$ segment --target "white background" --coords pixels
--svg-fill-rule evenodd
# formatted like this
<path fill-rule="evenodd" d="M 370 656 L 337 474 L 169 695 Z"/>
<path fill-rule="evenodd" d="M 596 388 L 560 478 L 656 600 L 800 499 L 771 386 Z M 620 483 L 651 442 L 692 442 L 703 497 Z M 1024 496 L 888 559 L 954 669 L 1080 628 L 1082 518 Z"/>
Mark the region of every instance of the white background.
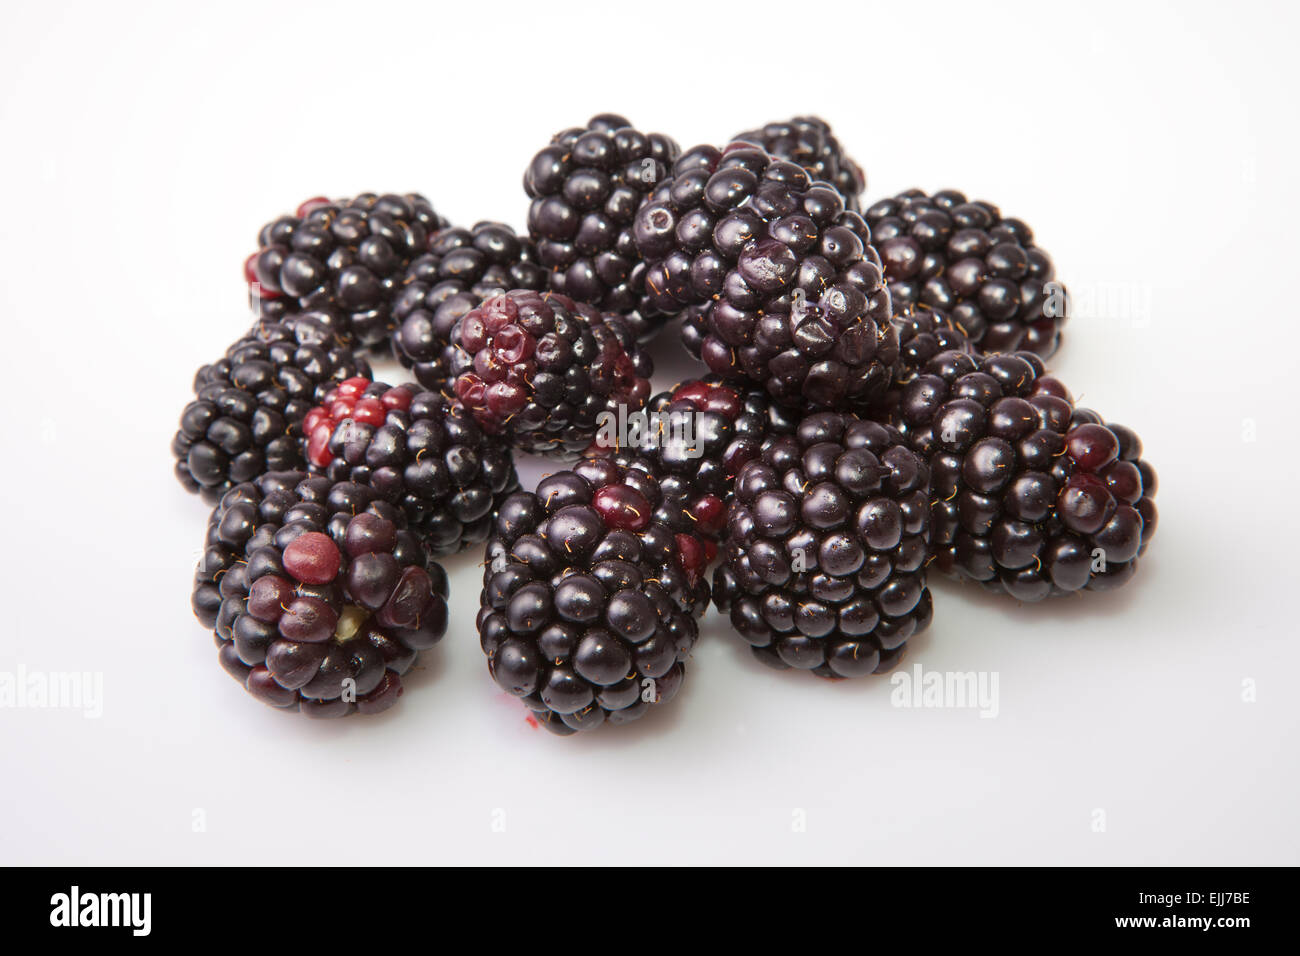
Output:
<path fill-rule="evenodd" d="M 0 709 L 0 863 L 651 863 L 726 862 L 1251 864 L 1300 862 L 1297 815 L 1297 431 L 1294 404 L 1297 243 L 1295 6 L 1264 4 L 929 4 L 431 4 L 11 5 L 0 40 L 2 412 L 0 670 L 102 672 L 103 717 L 62 710 Z M 691 145 L 805 111 L 823 114 L 868 172 L 870 199 L 910 187 L 963 189 L 1029 221 L 1075 295 L 1077 311 L 1054 367 L 1086 404 L 1138 429 L 1160 474 L 1160 533 L 1128 589 L 1029 607 L 935 580 L 936 620 L 905 666 L 998 674 L 1000 714 L 893 708 L 887 679 L 834 684 L 757 665 L 719 616 L 709 618 L 683 692 L 667 710 L 628 728 L 561 740 L 534 729 L 489 679 L 472 622 L 479 591 L 478 554 L 451 559 L 453 625 L 386 716 L 320 724 L 265 708 L 225 675 L 187 600 L 207 509 L 175 484 L 168 445 L 196 366 L 215 357 L 249 324 L 240 269 L 260 224 L 314 194 L 421 190 L 453 221 L 524 220 L 523 167 L 551 133 L 609 109 Z M 657 347 L 663 385 L 688 368 L 667 336 Z"/>

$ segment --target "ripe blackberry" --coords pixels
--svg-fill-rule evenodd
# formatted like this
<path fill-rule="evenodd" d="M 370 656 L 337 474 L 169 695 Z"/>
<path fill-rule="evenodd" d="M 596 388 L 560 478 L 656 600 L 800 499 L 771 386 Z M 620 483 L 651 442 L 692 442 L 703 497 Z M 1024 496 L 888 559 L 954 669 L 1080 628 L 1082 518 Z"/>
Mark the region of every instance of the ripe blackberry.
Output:
<path fill-rule="evenodd" d="M 859 166 L 843 149 L 833 134 L 830 124 L 815 116 L 800 116 L 788 121 L 769 123 L 762 128 L 739 134 L 732 139 L 757 144 L 774 157 L 799 164 L 816 180 L 828 182 L 836 188 L 845 199 L 846 207 L 855 212 L 860 211 L 859 198 L 866 185 L 865 175 Z"/>
<path fill-rule="evenodd" d="M 261 315 L 273 318 L 298 311 L 317 310 L 341 317 L 341 330 L 357 348 L 379 348 L 387 343 L 394 321 L 390 311 L 395 292 L 412 260 L 425 250 L 429 237 L 447 225 L 422 195 L 365 194 L 337 202 L 320 197 L 305 201 L 292 216 L 283 216 L 265 225 L 259 232 L 259 249 L 245 262 L 245 275 Z"/>
<path fill-rule="evenodd" d="M 649 396 L 652 364 L 618 316 L 603 316 L 589 305 L 576 304 L 564 295 L 516 290 L 492 298 L 460 319 L 453 331 L 454 393 L 490 435 L 501 435 L 522 450 L 559 458 L 574 457 L 592 443 L 602 413 L 641 409 Z"/>
<path fill-rule="evenodd" d="M 928 195 L 917 189 L 874 203 L 865 213 L 883 264 L 895 310 L 901 314 L 920 306 L 944 311 L 981 352 L 1031 351 L 1046 358 L 1056 351 L 1068 312 L 1068 299 L 1062 286 L 1054 282 L 1055 271 L 1050 256 L 1034 244 L 1031 229 L 1018 219 L 1003 218 L 997 207 L 984 201 L 968 201 L 962 193 L 950 190 Z"/>
<path fill-rule="evenodd" d="M 202 625 L 214 629 L 221 666 L 266 704 L 314 717 L 337 717 L 387 710 L 402 692 L 401 678 L 419 654 L 441 640 L 447 624 L 447 578 L 439 565 L 429 560 L 419 537 L 404 528 L 401 512 L 363 486 L 297 472 L 274 472 L 230 490 L 211 516 L 204 555 L 196 571 L 192 605 Z"/>
<path fill-rule="evenodd" d="M 308 412 L 303 423 L 309 467 L 336 481 L 350 481 L 369 486 L 388 502 L 401 508 L 409 528 L 419 534 L 433 556 L 450 554 L 487 540 L 500 501 L 519 487 L 510 447 L 485 435 L 469 413 L 457 402 L 409 384 L 393 387 L 380 383 L 349 379 L 326 396 L 324 403 Z"/>
<path fill-rule="evenodd" d="M 504 690 L 521 698 L 542 725 L 561 735 L 591 729 L 604 722 L 625 724 L 675 696 L 698 633 L 694 616 L 704 610 L 708 589 L 697 579 L 693 584 L 684 567 L 680 537 L 652 516 L 661 495 L 653 475 L 643 467 L 625 467 L 607 457 L 580 461 L 572 469 L 545 477 L 534 493 L 517 492 L 502 504 L 488 549 L 478 628 L 491 675 Z"/>
<path fill-rule="evenodd" d="M 338 382 L 357 375 L 369 375 L 369 365 L 341 346 L 326 327 L 306 314 L 275 321 L 262 320 L 227 350 L 225 358 L 199 369 L 194 380 L 195 399 L 182 410 L 179 430 L 172 440 L 176 477 L 186 489 L 200 494 L 208 503 L 215 503 L 232 485 L 253 480 L 265 472 L 300 468 L 305 464 L 299 445 L 303 416 Z"/>
<path fill-rule="evenodd" d="M 645 264 L 632 237 L 634 215 L 656 185 L 664 179 L 681 150 L 673 140 L 659 133 L 645 134 L 633 128 L 625 117 L 612 114 L 594 116 L 585 128 L 566 129 L 534 156 L 524 176 L 524 187 L 531 200 L 528 218 L 529 233 L 536 243 L 541 263 L 550 270 L 550 289 L 603 311 L 627 313 L 640 309 L 647 320 L 658 314 L 644 302 Z M 655 321 L 637 331 L 652 333 L 663 323 Z"/>
<path fill-rule="evenodd" d="M 530 238 L 517 236 L 507 224 L 481 221 L 471 229 L 451 228 L 441 230 L 430 239 L 428 251 L 411 261 L 391 309 L 395 327 L 392 338 L 393 352 L 403 366 L 412 370 L 417 381 L 430 391 L 441 391 L 448 387 L 450 338 L 455 322 L 491 296 L 513 289 L 545 290 L 548 277 L 546 270 L 538 264 L 537 251 Z"/>
<path fill-rule="evenodd" d="M 894 415 L 913 449 L 929 459 L 933 476 L 933 547 L 936 567 L 1027 602 L 1078 590 L 1115 588 L 1130 579 L 1156 528 L 1156 472 L 1141 456 L 1142 444 L 1132 429 L 1104 422 L 1092 411 L 1076 407 L 1061 381 L 1046 375 L 1040 359 L 1032 352 L 978 356 L 946 351 L 934 357 L 919 376 L 905 386 Z"/>
<path fill-rule="evenodd" d="M 813 181 L 796 163 L 775 159 L 752 144 L 734 143 L 722 151 L 703 145 L 684 154 L 636 217 L 635 234 L 638 247 L 649 263 L 646 286 L 657 307 L 668 311 L 703 304 L 703 336 L 688 324 L 687 345 L 698 339 L 700 357 L 714 373 L 763 385 L 777 402 L 793 406 L 861 407 L 885 390 L 897 353 L 897 336 L 890 323 L 890 299 L 868 227 L 860 215 L 845 209 L 843 197 L 830 185 Z"/>
<path fill-rule="evenodd" d="M 772 437 L 764 445 L 761 456 L 742 468 L 735 482 L 736 496 L 723 551 L 726 563 L 714 582 L 734 625 L 759 659 L 775 667 L 811 670 L 822 677 L 851 677 L 886 671 L 899 661 L 906 640 L 929 625 L 933 612 L 925 574 L 929 536 L 929 474 L 923 459 L 908 449 L 898 431 L 880 423 L 835 413 L 817 413 L 802 419 L 794 435 Z"/>

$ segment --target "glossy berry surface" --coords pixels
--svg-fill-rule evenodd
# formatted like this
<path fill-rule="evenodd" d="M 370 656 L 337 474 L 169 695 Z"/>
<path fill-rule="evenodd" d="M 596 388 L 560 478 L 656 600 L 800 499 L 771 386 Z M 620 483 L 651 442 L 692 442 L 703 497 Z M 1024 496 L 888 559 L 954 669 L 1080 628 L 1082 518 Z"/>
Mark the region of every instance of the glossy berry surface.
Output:
<path fill-rule="evenodd" d="M 761 661 L 779 669 L 804 669 L 826 678 L 853 677 L 890 670 L 901 658 L 906 640 L 929 625 L 933 611 L 926 580 L 929 534 L 929 473 L 923 460 L 906 447 L 897 431 L 881 424 L 833 412 L 805 416 L 794 434 L 774 437 L 765 442 L 760 456 L 739 470 L 724 550 L 725 563 L 716 577 L 714 591 L 719 604 L 730 608 L 731 623 Z"/>
<path fill-rule="evenodd" d="M 303 421 L 308 411 L 342 380 L 369 373 L 369 366 L 340 344 L 330 330 L 312 317 L 301 315 L 275 321 L 261 320 L 229 349 L 223 359 L 199 369 L 194 379 L 195 398 L 184 409 L 171 447 L 176 461 L 175 474 L 183 486 L 213 504 L 234 485 L 255 479 L 269 471 L 302 468 L 305 464 L 300 443 Z"/>
<path fill-rule="evenodd" d="M 861 168 L 846 152 L 833 134 L 830 124 L 816 116 L 799 116 L 787 121 L 769 123 L 761 128 L 737 134 L 732 140 L 754 143 L 776 158 L 796 163 L 805 169 L 813 179 L 828 182 L 840 193 L 850 211 L 860 211 L 859 198 L 866 185 L 866 178 Z"/>
<path fill-rule="evenodd" d="M 549 289 L 607 312 L 629 313 L 640 309 L 642 319 L 652 319 L 658 312 L 645 303 L 645 264 L 635 245 L 631 228 L 637 211 L 655 186 L 665 179 L 680 150 L 675 141 L 661 134 L 639 132 L 623 116 L 604 114 L 593 117 L 585 127 L 561 131 L 532 159 L 524 175 L 524 187 L 531 200 L 527 225 L 543 266 L 549 271 Z M 643 339 L 663 325 L 656 321 L 636 328 Z"/>
<path fill-rule="evenodd" d="M 1044 358 L 1054 354 L 1059 344 L 1062 326 L 1068 317 L 1068 297 L 1056 281 L 1052 259 L 1034 243 L 1032 231 L 1021 220 L 1003 217 L 996 206 L 983 201 L 968 201 L 962 193 L 950 190 L 928 195 L 915 189 L 873 204 L 865 213 L 882 260 L 895 311 L 903 315 L 922 307 L 943 312 L 981 352 L 1031 351 Z"/>
<path fill-rule="evenodd" d="M 933 476 L 933 546 L 936 568 L 1028 602 L 1085 589 L 1098 590 L 1120 586 L 1131 578 L 1156 529 L 1156 472 L 1142 457 L 1142 444 L 1132 429 L 1103 421 L 1095 412 L 1075 406 L 1062 382 L 1046 374 L 1040 359 L 1032 352 L 982 356 L 946 351 L 933 357 L 919 375 L 903 387 L 892 414 L 914 449 L 929 460 Z"/>
<path fill-rule="evenodd" d="M 602 413 L 641 409 L 650 395 L 651 362 L 618 316 L 603 316 L 592 308 L 558 294 L 518 290 L 491 298 L 459 320 L 452 334 L 456 347 L 454 393 L 489 434 L 505 436 L 516 448 L 557 458 L 574 457 L 593 441 Z"/>
<path fill-rule="evenodd" d="M 658 516 L 662 497 L 657 480 L 646 463 L 622 464 L 607 457 L 578 462 L 571 470 L 546 476 L 533 493 L 518 492 L 502 503 L 488 548 L 478 628 L 492 677 L 504 691 L 521 699 L 541 726 L 562 735 L 635 720 L 670 700 L 680 687 L 697 634 L 695 619 L 708 603 L 708 588 L 701 578 L 696 556 L 703 548 L 694 536 L 675 534 Z"/>
<path fill-rule="evenodd" d="M 423 196 L 368 193 L 337 202 L 319 196 L 300 205 L 293 215 L 281 217 L 265 225 L 258 234 L 258 252 L 244 264 L 256 310 L 265 317 L 278 318 L 294 312 L 313 311 L 331 316 L 331 326 L 351 344 L 359 348 L 386 348 L 395 321 L 390 310 L 395 293 L 412 260 L 424 251 L 431 235 L 448 226 Z"/>
<path fill-rule="evenodd" d="M 274 707 L 320 718 L 379 713 L 391 707 L 403 692 L 402 677 L 421 653 L 440 641 L 447 626 L 447 579 L 440 566 L 430 560 L 421 539 L 406 528 L 403 514 L 363 486 L 299 472 L 273 472 L 229 490 L 210 518 L 204 553 L 195 574 L 192 605 L 199 622 L 214 631 L 220 665 L 253 696 Z"/>

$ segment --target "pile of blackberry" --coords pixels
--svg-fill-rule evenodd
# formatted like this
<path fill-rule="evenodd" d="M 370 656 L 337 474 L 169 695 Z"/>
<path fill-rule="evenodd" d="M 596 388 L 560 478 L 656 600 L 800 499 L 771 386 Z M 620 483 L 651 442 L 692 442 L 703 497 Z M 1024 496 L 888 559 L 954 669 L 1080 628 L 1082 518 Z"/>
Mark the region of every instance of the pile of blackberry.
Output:
<path fill-rule="evenodd" d="M 706 604 L 707 589 L 702 582 L 690 585 L 676 534 L 653 515 L 661 493 L 651 471 L 597 457 L 543 479 L 534 493 L 519 492 L 503 502 L 488 549 L 478 629 L 491 674 L 501 688 L 522 700 L 541 725 L 562 736 L 608 723 L 626 724 L 671 699 L 679 690 L 698 631 L 694 617 Z"/>
<path fill-rule="evenodd" d="M 865 213 L 883 264 L 895 310 L 904 314 L 919 307 L 943 311 L 981 352 L 1031 351 L 1045 358 L 1051 356 L 1059 346 L 1061 327 L 1068 317 L 1068 296 L 1057 282 L 1051 258 L 1034 244 L 1032 231 L 1021 220 L 1003 217 L 996 206 L 983 201 L 968 201 L 962 193 L 948 189 L 929 196 L 917 189 L 874 203 Z"/>
<path fill-rule="evenodd" d="M 194 399 L 182 410 L 179 429 L 172 441 L 176 475 L 182 486 L 213 504 L 235 484 L 253 480 L 265 473 L 304 467 L 305 463 L 300 446 L 302 418 L 337 384 L 351 377 L 370 374 L 367 362 L 339 344 L 328 328 L 309 315 L 297 315 L 278 320 L 261 320 L 229 348 L 223 358 L 198 370 L 194 382 Z"/>
<path fill-rule="evenodd" d="M 473 414 L 487 433 L 504 436 L 520 450 L 559 459 L 574 458 L 591 443 L 603 415 L 642 408 L 650 394 L 651 361 L 618 316 L 606 315 L 559 294 L 516 290 L 489 299 L 458 321 L 452 335 L 455 352 L 452 362 L 455 395 Z"/>
<path fill-rule="evenodd" d="M 779 669 L 798 668 L 829 678 L 855 677 L 889 670 L 901 659 L 906 641 L 931 623 L 932 603 L 926 584 L 930 510 L 928 469 L 923 459 L 906 447 L 900 434 L 889 426 L 836 412 L 805 416 L 793 435 L 776 436 L 765 442 L 760 456 L 740 469 L 724 552 L 726 563 L 714 582 L 719 605 L 730 606 L 731 622 L 759 660 Z"/>
<path fill-rule="evenodd" d="M 245 274 L 256 311 L 271 319 L 301 311 L 317 311 L 333 316 L 337 331 L 360 349 L 379 349 L 387 344 L 394 322 L 392 312 L 394 293 L 412 260 L 424 251 L 430 236 L 448 225 L 422 195 L 364 194 L 340 202 L 317 197 L 300 204 L 293 216 L 283 216 L 263 226 L 258 235 L 258 250 L 245 261 Z"/>
<path fill-rule="evenodd" d="M 1023 222 L 953 190 L 863 201 L 866 177 L 822 118 L 804 114 L 682 152 L 675 141 L 608 112 L 558 134 L 523 168 L 524 232 L 493 220 L 453 227 L 419 194 L 311 200 L 264 227 L 245 269 L 258 321 L 216 362 L 199 369 L 173 445 L 178 481 L 214 506 L 191 597 L 197 619 L 215 634 L 220 664 L 263 702 L 319 718 L 378 713 L 394 705 L 411 664 L 448 630 L 448 580 L 437 560 L 485 548 L 476 632 L 497 686 L 523 702 L 532 722 L 560 735 L 632 722 L 679 692 L 704 613 L 715 607 L 761 663 L 838 680 L 889 671 L 933 618 L 930 569 L 1025 602 L 1117 587 L 1131 580 L 1156 530 L 1156 475 L 1135 432 L 1079 406 L 1042 361 L 1057 350 L 1070 303 L 1050 260 Z M 647 341 L 672 321 L 695 369 L 653 396 Z M 569 462 L 527 491 L 519 488 L 518 453 Z M 377 381 L 364 355 L 388 353 L 415 381 Z"/>
<path fill-rule="evenodd" d="M 490 296 L 517 289 L 546 290 L 548 274 L 539 263 L 536 249 L 530 237 L 520 237 L 506 224 L 481 221 L 471 229 L 445 228 L 430 239 L 428 250 L 411 262 L 393 301 L 392 316 L 395 326 L 392 336 L 393 354 L 424 388 L 440 392 L 448 387 L 451 376 L 451 338 L 456 322 Z"/>
<path fill-rule="evenodd" d="M 655 306 L 665 311 L 703 305 L 702 330 L 687 337 L 699 343 L 699 357 L 715 374 L 764 386 L 775 401 L 796 408 L 856 408 L 883 394 L 898 356 L 897 335 L 891 324 L 890 299 L 867 224 L 831 185 L 813 180 L 799 164 L 775 158 L 757 146 L 739 141 L 722 150 L 702 145 L 683 154 L 637 215 L 634 233 L 638 249 L 650 265 L 645 285 Z"/>
<path fill-rule="evenodd" d="M 447 626 L 447 576 L 430 558 L 420 537 L 406 529 L 402 514 L 364 486 L 298 472 L 270 472 L 228 491 L 210 519 L 205 550 L 195 575 L 192 603 L 198 621 L 215 632 L 220 665 L 255 697 L 272 706 L 320 718 L 379 713 L 391 707 L 402 693 L 402 677 L 419 654 L 442 639 Z"/>
<path fill-rule="evenodd" d="M 349 481 L 368 486 L 388 502 L 401 507 L 409 528 L 419 534 L 433 556 L 449 555 L 486 541 L 500 501 L 518 488 L 518 479 L 508 446 L 485 435 L 466 408 L 442 395 L 405 385 L 395 387 L 365 379 L 349 379 L 327 394 L 323 404 L 306 413 L 304 429 L 308 467 L 338 481 Z"/>
<path fill-rule="evenodd" d="M 659 133 L 645 134 L 633 128 L 627 119 L 613 113 L 594 116 L 584 128 L 566 129 L 535 155 L 524 174 L 524 188 L 531 200 L 528 212 L 528 232 L 536 244 L 541 263 L 550 271 L 549 289 L 607 312 L 632 313 L 639 310 L 636 332 L 645 339 L 657 332 L 667 315 L 651 306 L 645 298 L 645 265 L 631 234 L 634 217 L 650 192 L 665 179 L 680 150 L 676 142 Z"/>

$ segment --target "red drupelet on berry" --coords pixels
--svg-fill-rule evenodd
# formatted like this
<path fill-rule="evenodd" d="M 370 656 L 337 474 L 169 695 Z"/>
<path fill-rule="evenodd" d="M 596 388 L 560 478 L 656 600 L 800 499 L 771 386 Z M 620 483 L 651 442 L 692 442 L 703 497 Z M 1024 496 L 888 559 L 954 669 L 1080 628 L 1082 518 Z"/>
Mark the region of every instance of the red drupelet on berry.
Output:
<path fill-rule="evenodd" d="M 518 290 L 492 298 L 460 319 L 453 334 L 456 395 L 489 434 L 503 436 L 519 449 L 558 458 L 575 458 L 595 437 L 602 413 L 642 409 L 650 393 L 651 363 L 619 316 L 603 316 L 591 307 L 557 294 Z"/>

